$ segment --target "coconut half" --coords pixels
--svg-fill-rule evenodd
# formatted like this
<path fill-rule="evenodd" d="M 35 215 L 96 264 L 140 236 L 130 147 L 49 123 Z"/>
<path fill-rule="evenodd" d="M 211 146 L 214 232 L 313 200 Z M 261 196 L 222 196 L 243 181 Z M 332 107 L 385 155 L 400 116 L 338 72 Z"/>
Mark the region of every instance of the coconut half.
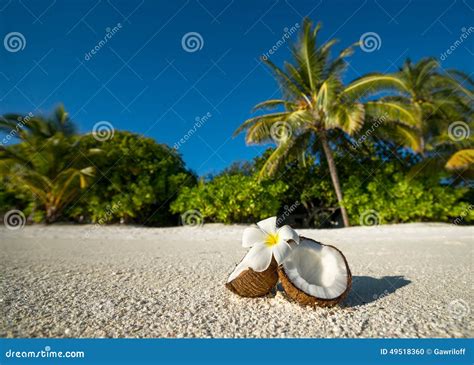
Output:
<path fill-rule="evenodd" d="M 294 246 L 289 255 L 282 264 L 278 270 L 278 274 L 283 287 L 288 296 L 302 305 L 317 305 L 325 307 L 334 306 L 345 298 L 350 290 L 352 282 L 352 278 L 350 270 L 343 253 L 333 246 L 325 245 L 313 240 L 301 236 L 299 245 Z"/>
<path fill-rule="evenodd" d="M 233 292 L 244 297 L 259 297 L 267 294 L 276 286 L 278 279 L 278 265 L 273 257 L 272 260 L 268 268 L 260 273 L 247 266 L 244 260 L 244 258 L 236 267 L 229 277 L 226 287 Z"/>

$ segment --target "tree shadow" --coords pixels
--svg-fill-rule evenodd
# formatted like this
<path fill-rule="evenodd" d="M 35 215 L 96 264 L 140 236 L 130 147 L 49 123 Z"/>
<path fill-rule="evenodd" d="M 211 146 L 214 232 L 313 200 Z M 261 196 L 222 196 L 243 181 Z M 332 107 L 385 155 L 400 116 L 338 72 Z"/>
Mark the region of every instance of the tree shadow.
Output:
<path fill-rule="evenodd" d="M 403 276 L 385 276 L 380 278 L 376 278 L 368 276 L 354 276 L 352 279 L 352 287 L 350 292 L 343 305 L 347 307 L 351 307 L 363 305 L 373 302 L 393 293 L 398 289 L 404 287 L 412 282 Z"/>

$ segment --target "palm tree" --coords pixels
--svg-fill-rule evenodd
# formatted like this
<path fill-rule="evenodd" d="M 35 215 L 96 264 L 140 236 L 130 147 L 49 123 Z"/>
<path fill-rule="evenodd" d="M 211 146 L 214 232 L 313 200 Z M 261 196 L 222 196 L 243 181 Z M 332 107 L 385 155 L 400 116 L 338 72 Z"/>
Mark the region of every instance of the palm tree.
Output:
<path fill-rule="evenodd" d="M 455 121 L 467 121 L 472 118 L 473 111 L 472 106 L 473 92 L 462 84 L 467 83 L 473 86 L 473 82 L 466 74 L 456 70 L 449 70 L 442 72 L 438 61 L 433 58 L 425 58 L 414 64 L 410 60 L 406 60 L 399 72 L 395 74 L 405 86 L 406 92 L 402 92 L 401 95 L 389 97 L 388 99 L 408 104 L 417 109 L 420 115 L 420 125 L 414 131 L 419 140 L 420 152 L 424 154 L 446 151 L 451 147 L 451 153 L 456 146 L 462 147 L 462 143 L 455 143 L 448 133 L 449 127 Z"/>
<path fill-rule="evenodd" d="M 264 165 L 260 173 L 261 178 L 273 175 L 282 164 L 290 158 L 311 149 L 321 150 L 326 158 L 332 182 L 341 211 L 344 225 L 349 227 L 349 218 L 343 203 L 343 195 L 333 154 L 334 143 L 331 139 L 337 129 L 350 136 L 356 133 L 362 126 L 367 115 L 377 117 L 385 115 L 384 123 L 391 122 L 399 128 L 412 128 L 418 124 L 417 116 L 412 109 L 396 101 L 386 101 L 376 100 L 361 102 L 361 98 L 367 98 L 381 90 L 393 88 L 404 89 L 404 84 L 395 76 L 379 74 L 370 74 L 362 77 L 345 86 L 342 81 L 342 76 L 347 66 L 345 58 L 352 54 L 355 44 L 345 49 L 335 58 L 330 58 L 330 50 L 337 41 L 333 39 L 317 47 L 317 40 L 320 24 L 313 27 L 311 20 L 305 19 L 299 40 L 291 49 L 293 62 L 285 62 L 283 69 L 276 66 L 269 60 L 263 60 L 273 72 L 282 92 L 282 99 L 268 100 L 256 105 L 255 110 L 281 107 L 282 111 L 260 115 L 247 120 L 236 130 L 235 135 L 246 129 L 246 144 L 267 143 L 272 140 L 272 130 L 282 126 L 287 130 L 277 140 L 277 146 Z"/>
<path fill-rule="evenodd" d="M 8 180 L 16 189 L 30 192 L 44 208 L 46 222 L 50 223 L 56 220 L 64 207 L 72 201 L 82 189 L 88 186 L 96 171 L 89 160 L 89 156 L 100 151 L 96 149 L 85 151 L 77 151 L 77 139 L 74 135 L 75 128 L 61 105 L 55 112 L 53 118 L 31 117 L 9 114 L 2 117 L 0 129 L 10 135 L 15 135 L 20 139 L 21 143 L 8 146 L 0 146 L 0 176 Z"/>

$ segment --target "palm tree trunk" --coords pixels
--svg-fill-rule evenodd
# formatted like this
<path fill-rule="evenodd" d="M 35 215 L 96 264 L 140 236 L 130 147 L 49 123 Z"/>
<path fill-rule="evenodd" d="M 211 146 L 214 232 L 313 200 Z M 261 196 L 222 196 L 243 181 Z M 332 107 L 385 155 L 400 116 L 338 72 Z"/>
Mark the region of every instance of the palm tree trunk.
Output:
<path fill-rule="evenodd" d="M 343 197 L 341 188 L 336 167 L 334 160 L 333 154 L 328 142 L 326 131 L 322 131 L 320 134 L 321 141 L 323 148 L 328 164 L 330 174 L 333 185 L 339 205 L 341 211 L 343 222 L 345 227 L 350 227 L 349 219 L 346 208 L 342 205 Z"/>

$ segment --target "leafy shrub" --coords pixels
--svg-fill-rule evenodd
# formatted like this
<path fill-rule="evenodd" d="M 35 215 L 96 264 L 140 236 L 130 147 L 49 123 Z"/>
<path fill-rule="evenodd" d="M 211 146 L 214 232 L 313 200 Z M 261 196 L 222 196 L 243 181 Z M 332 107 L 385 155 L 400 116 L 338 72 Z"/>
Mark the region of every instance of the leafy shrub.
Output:
<path fill-rule="evenodd" d="M 169 208 L 169 204 L 182 187 L 195 185 L 196 177 L 186 169 L 182 160 L 178 153 L 168 146 L 156 143 L 153 139 L 143 137 L 129 132 L 115 131 L 113 138 L 109 140 L 101 142 L 96 141 L 92 135 L 81 136 L 79 143 L 80 147 L 99 148 L 103 151 L 96 158 L 96 181 L 92 186 L 67 212 L 69 216 L 76 220 L 87 222 L 114 223 L 119 222 L 152 225 L 166 225 L 178 223 L 178 217 L 171 214 Z"/>
<path fill-rule="evenodd" d="M 255 176 L 249 176 L 234 172 L 223 174 L 214 178 L 208 182 L 200 181 L 198 185 L 191 188 L 187 187 L 182 189 L 176 200 L 171 205 L 172 212 L 181 213 L 191 210 L 198 210 L 202 215 L 206 222 L 222 222 L 226 223 L 247 222 L 252 222 L 275 215 L 281 205 L 283 195 L 288 188 L 286 184 L 281 181 L 273 182 L 258 182 Z"/>
<path fill-rule="evenodd" d="M 397 166 L 392 162 L 387 162 L 379 168 L 375 177 L 371 179 L 365 179 L 359 174 L 354 174 L 343 184 L 344 194 L 344 203 L 348 210 L 352 224 L 359 225 L 362 216 L 373 210 L 377 217 L 379 223 L 397 223 L 419 221 L 437 221 L 452 222 L 458 217 L 464 217 L 463 222 L 473 221 L 474 216 L 469 204 L 460 200 L 467 194 L 467 189 L 440 184 L 440 176 L 432 175 L 422 175 L 418 177 L 410 178 L 407 174 L 397 171 Z"/>

